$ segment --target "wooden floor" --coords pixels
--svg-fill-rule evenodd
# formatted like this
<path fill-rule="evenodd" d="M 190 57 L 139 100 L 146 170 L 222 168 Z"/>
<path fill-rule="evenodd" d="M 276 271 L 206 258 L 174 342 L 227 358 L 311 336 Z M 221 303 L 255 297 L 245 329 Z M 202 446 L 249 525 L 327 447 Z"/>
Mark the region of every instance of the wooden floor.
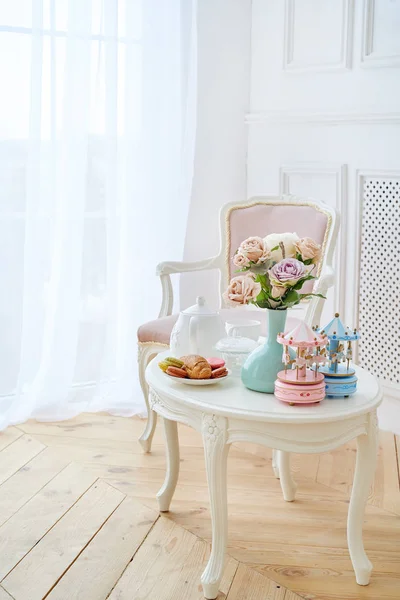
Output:
<path fill-rule="evenodd" d="M 164 449 L 161 426 L 157 428 L 152 455 L 143 455 L 136 440 L 143 427 L 143 421 L 98 414 L 81 416 L 71 421 L 59 423 L 29 423 L 0 432 L 0 600 L 104 600 L 202 600 L 199 578 L 209 553 L 210 519 L 201 441 L 197 433 L 180 426 L 181 454 L 181 474 L 171 512 L 159 517 L 155 496 L 164 478 Z M 229 553 L 219 598 L 231 600 L 369 600 L 400 599 L 400 510 L 399 467 L 395 436 L 382 432 L 378 470 L 366 513 L 365 546 L 375 567 L 369 587 L 356 586 L 346 545 L 346 518 L 355 458 L 354 443 L 320 456 L 306 455 L 293 457 L 298 485 L 297 500 L 293 503 L 283 502 L 278 481 L 273 477 L 269 450 L 252 445 L 232 446 L 229 461 Z"/>

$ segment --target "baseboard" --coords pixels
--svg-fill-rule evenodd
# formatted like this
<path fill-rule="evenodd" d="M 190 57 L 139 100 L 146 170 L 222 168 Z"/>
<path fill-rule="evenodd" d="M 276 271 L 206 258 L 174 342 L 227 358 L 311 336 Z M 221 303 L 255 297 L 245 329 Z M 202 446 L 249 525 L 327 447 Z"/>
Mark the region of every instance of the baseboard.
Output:
<path fill-rule="evenodd" d="M 383 393 L 383 400 L 381 405 L 378 409 L 378 416 L 380 429 L 393 432 L 400 436 L 400 386 L 395 385 L 385 382 L 381 382 Z"/>
<path fill-rule="evenodd" d="M 381 384 L 384 396 L 392 398 L 396 400 L 400 401 L 400 384 L 392 384 L 381 380 Z"/>

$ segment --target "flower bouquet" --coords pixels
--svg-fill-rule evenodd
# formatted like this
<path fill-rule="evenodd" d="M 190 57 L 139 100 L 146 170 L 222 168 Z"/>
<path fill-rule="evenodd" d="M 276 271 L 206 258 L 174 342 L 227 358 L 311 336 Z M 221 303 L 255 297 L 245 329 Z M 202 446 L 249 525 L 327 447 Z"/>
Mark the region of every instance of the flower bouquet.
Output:
<path fill-rule="evenodd" d="M 273 393 L 276 376 L 281 367 L 281 349 L 277 341 L 277 335 L 283 332 L 286 320 L 287 309 L 297 305 L 301 300 L 315 296 L 326 298 L 320 294 L 301 291 L 307 281 L 315 279 L 314 271 L 321 255 L 321 246 L 309 237 L 300 238 L 296 233 L 284 233 L 282 234 L 271 234 L 265 237 L 250 237 L 241 243 L 233 258 L 233 262 L 241 274 L 232 278 L 228 287 L 223 296 L 225 303 L 232 306 L 247 305 L 251 304 L 268 310 L 268 334 L 265 344 L 253 351 L 244 364 L 241 375 L 243 383 L 249 388 L 261 392 Z"/>
<path fill-rule="evenodd" d="M 301 293 L 301 289 L 306 281 L 315 279 L 313 272 L 321 256 L 321 246 L 309 237 L 299 238 L 296 233 L 284 233 L 282 234 L 270 234 L 264 238 L 258 237 L 249 237 L 241 243 L 233 258 L 234 265 L 238 267 L 238 271 L 244 273 L 232 278 L 228 288 L 223 295 L 226 304 L 234 306 L 249 304 L 253 304 L 261 308 L 280 310 L 285 310 L 297 304 L 303 299 L 313 296 L 325 297 L 320 294 L 306 293 Z"/>

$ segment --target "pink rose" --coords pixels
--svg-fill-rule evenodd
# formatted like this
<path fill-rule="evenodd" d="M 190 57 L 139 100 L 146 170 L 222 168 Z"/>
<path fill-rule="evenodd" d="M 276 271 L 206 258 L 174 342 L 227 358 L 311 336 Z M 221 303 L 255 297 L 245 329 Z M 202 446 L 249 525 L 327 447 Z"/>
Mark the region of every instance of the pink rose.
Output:
<path fill-rule="evenodd" d="M 250 265 L 250 261 L 247 257 L 242 254 L 238 252 L 234 255 L 233 260 L 233 264 L 238 267 L 240 268 L 244 268 L 249 266 Z"/>
<path fill-rule="evenodd" d="M 226 304 L 234 306 L 247 304 L 250 302 L 255 300 L 261 291 L 261 287 L 260 283 L 256 282 L 251 274 L 246 274 L 237 276 L 231 279 L 230 283 L 227 289 L 223 294 L 223 298 Z"/>
<path fill-rule="evenodd" d="M 292 258 L 282 260 L 276 264 L 268 271 L 270 280 L 272 286 L 283 286 L 287 287 L 295 285 L 299 280 L 307 276 L 309 269 L 299 260 Z"/>
<path fill-rule="evenodd" d="M 273 285 L 271 289 L 271 294 L 273 298 L 279 298 L 285 294 L 287 290 L 287 288 L 283 286 Z"/>
<path fill-rule="evenodd" d="M 268 247 L 262 238 L 257 236 L 247 238 L 247 239 L 242 242 L 238 250 L 238 254 L 240 254 L 248 258 L 249 261 L 259 264 L 265 261 L 271 257 Z"/>
<path fill-rule="evenodd" d="M 302 256 L 302 260 L 312 259 L 313 263 L 317 263 L 319 261 L 321 254 L 321 248 L 320 244 L 316 243 L 313 239 L 308 237 L 305 237 L 298 240 L 294 244 L 297 252 Z"/>

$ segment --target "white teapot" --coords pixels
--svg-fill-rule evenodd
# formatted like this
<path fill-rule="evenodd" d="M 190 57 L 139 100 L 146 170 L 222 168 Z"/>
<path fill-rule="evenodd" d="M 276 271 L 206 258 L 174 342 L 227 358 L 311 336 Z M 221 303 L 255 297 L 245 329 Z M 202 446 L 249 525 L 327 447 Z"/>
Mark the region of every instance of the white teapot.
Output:
<path fill-rule="evenodd" d="M 197 354 L 207 358 L 216 354 L 215 345 L 221 338 L 225 336 L 225 326 L 224 322 L 216 311 L 213 311 L 206 305 L 204 297 L 200 296 L 196 300 L 196 304 L 180 312 L 178 319 L 171 333 L 170 347 L 172 355 L 176 357 L 191 354 Z"/>

